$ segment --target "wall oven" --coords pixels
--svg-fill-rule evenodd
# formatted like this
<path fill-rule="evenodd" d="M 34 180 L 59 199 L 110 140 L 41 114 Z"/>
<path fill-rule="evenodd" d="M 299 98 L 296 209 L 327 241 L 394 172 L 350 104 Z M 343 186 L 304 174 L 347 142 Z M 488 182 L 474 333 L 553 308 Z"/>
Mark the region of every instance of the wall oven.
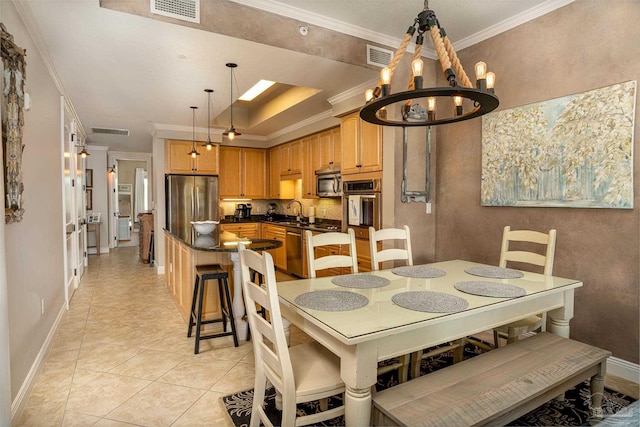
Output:
<path fill-rule="evenodd" d="M 381 228 L 381 179 L 368 179 L 370 180 L 350 181 L 344 183 L 345 207 L 344 222 L 348 228 L 353 228 L 357 238 L 369 238 L 369 232 L 368 227 L 373 226 L 376 230 Z"/>

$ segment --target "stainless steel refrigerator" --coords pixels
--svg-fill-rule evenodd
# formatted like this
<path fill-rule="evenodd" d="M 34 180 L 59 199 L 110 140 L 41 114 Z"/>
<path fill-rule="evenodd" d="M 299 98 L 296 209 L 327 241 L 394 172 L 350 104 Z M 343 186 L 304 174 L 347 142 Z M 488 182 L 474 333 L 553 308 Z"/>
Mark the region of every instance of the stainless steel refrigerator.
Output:
<path fill-rule="evenodd" d="M 178 236 L 188 236 L 191 232 L 191 221 L 219 220 L 218 176 L 165 175 L 166 228 L 172 233 Z"/>

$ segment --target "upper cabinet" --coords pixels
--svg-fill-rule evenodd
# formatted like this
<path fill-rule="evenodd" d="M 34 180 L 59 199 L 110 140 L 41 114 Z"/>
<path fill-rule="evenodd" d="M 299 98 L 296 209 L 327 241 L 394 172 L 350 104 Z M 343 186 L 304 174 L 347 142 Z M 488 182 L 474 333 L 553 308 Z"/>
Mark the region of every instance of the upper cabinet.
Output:
<path fill-rule="evenodd" d="M 194 158 L 189 155 L 192 148 L 192 142 L 173 140 L 168 140 L 165 144 L 165 172 L 175 174 L 217 175 L 219 171 L 218 160 L 219 162 L 219 145 L 214 145 L 212 150 L 208 150 L 199 143 L 195 146 L 200 154 Z"/>
<path fill-rule="evenodd" d="M 267 167 L 266 150 L 254 148 L 242 148 L 238 147 L 222 146 L 220 149 L 220 159 L 219 190 L 220 198 L 248 198 L 263 199 L 268 197 L 267 178 Z"/>
<path fill-rule="evenodd" d="M 342 175 L 355 174 L 363 172 L 382 171 L 382 130 L 380 126 L 371 124 L 360 119 L 358 111 L 342 118 L 341 123 L 342 142 L 343 146 L 342 165 Z"/>
<path fill-rule="evenodd" d="M 302 172 L 303 157 L 302 140 L 298 140 L 282 145 L 280 148 L 280 175 L 284 177 L 291 175 L 300 175 Z"/>
<path fill-rule="evenodd" d="M 341 169 L 342 153 L 342 141 L 341 128 L 337 127 L 320 133 L 318 134 L 317 165 L 317 169 Z"/>
<path fill-rule="evenodd" d="M 303 154 L 302 173 L 302 197 L 307 199 L 312 198 L 317 198 L 316 189 L 316 184 L 315 171 L 320 169 L 318 150 L 319 148 L 319 134 L 315 134 L 302 139 L 302 150 Z"/>

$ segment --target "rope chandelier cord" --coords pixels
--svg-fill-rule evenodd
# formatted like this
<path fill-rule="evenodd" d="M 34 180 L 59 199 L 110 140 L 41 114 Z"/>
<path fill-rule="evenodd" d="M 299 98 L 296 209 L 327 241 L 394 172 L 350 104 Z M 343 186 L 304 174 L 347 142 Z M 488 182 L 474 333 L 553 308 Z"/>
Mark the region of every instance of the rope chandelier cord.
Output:
<path fill-rule="evenodd" d="M 425 1 L 425 6 L 408 29 L 388 66 L 383 68 L 380 79 L 376 87 L 365 92 L 367 102 L 360 112 L 361 119 L 378 125 L 397 126 L 432 126 L 466 120 L 480 116 L 494 110 L 500 103 L 494 92 L 495 74 L 487 71 L 485 62 L 480 62 L 475 66 L 476 76 L 476 84 L 475 88 L 465 71 L 446 33 L 439 23 L 433 11 L 428 8 L 428 1 Z M 424 35 L 428 31 L 443 72 L 450 87 L 422 88 L 422 74 L 423 64 L 421 54 Z M 390 93 L 390 81 L 405 53 L 416 31 L 417 33 L 412 64 L 413 71 L 410 77 L 407 91 L 394 94 Z M 403 101 L 400 120 L 389 118 L 386 106 Z M 436 118 L 436 101 L 442 106 L 437 110 L 438 116 L 447 110 L 440 104 L 453 101 L 452 115 Z M 472 102 L 473 107 L 465 110 L 463 103 L 465 99 Z M 427 105 L 426 109 L 416 101 L 422 98 L 427 98 Z"/>

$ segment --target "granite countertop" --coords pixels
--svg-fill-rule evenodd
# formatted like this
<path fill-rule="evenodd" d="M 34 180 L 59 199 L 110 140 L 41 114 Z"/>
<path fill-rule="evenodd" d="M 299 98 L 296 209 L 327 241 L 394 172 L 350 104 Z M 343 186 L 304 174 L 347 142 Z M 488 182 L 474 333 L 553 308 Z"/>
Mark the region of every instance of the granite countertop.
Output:
<path fill-rule="evenodd" d="M 179 233 L 175 233 L 170 230 L 164 229 L 170 234 L 187 245 L 192 249 L 204 251 L 223 252 L 237 252 L 237 247 L 239 243 L 243 243 L 248 249 L 257 250 L 265 250 L 277 248 L 282 246 L 282 242 L 267 239 L 243 237 L 226 231 L 221 232 L 219 227 L 217 227 L 211 234 L 203 235 L 199 235 L 192 229 L 186 236 Z"/>
<path fill-rule="evenodd" d="M 268 217 L 264 215 L 253 215 L 249 218 L 236 219 L 232 216 L 225 216 L 225 218 L 221 220 L 220 224 L 230 224 L 253 223 L 257 222 L 277 225 L 291 228 L 295 228 L 304 230 L 321 231 L 341 231 L 341 221 L 328 219 L 316 219 L 315 223 L 311 224 L 307 222 L 298 222 L 296 216 L 288 216 L 280 214 L 277 214 L 272 217 Z"/>

